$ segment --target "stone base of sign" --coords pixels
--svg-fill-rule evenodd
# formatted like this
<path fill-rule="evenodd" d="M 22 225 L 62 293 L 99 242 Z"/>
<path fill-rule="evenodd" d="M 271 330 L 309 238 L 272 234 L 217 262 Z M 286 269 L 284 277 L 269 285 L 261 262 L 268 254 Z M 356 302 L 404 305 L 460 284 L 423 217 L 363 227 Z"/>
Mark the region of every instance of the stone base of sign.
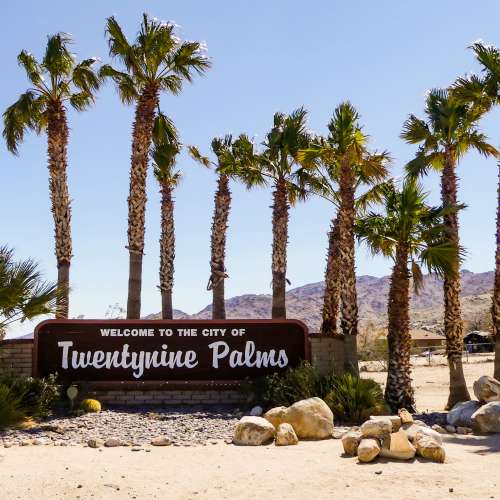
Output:
<path fill-rule="evenodd" d="M 31 376 L 32 372 L 32 363 L 33 341 L 30 339 L 12 339 L 10 340 L 0 341 L 0 373 L 10 373 L 22 376 Z"/>
<path fill-rule="evenodd" d="M 145 405 L 176 405 L 245 404 L 247 396 L 234 385 L 225 387 L 222 383 L 215 386 L 208 385 L 204 387 L 200 386 L 176 384 L 172 385 L 166 384 L 146 389 L 131 385 L 117 388 L 81 387 L 79 397 L 94 397 L 106 405 L 136 406 Z M 13 339 L 0 341 L 0 373 L 10 373 L 27 376 L 32 375 L 32 363 L 33 341 L 29 339 Z M 335 337 L 326 337 L 313 333 L 309 338 L 310 344 L 311 362 L 322 373 L 327 373 L 333 368 L 334 370 L 343 366 L 343 342 L 341 338 Z"/>

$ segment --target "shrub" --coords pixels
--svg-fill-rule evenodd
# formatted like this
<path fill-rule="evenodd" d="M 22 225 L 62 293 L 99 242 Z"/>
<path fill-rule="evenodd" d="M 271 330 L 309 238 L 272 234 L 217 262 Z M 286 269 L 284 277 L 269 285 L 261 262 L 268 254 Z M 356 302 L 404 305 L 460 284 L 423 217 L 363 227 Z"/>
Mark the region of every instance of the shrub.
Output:
<path fill-rule="evenodd" d="M 100 402 L 94 399 L 85 399 L 81 402 L 80 407 L 80 409 L 85 412 L 88 413 L 97 413 L 101 411 L 101 406 Z"/>
<path fill-rule="evenodd" d="M 0 430 L 16 424 L 26 417 L 21 404 L 21 398 L 10 389 L 7 385 L 0 383 Z"/>
<path fill-rule="evenodd" d="M 255 401 L 267 407 L 278 406 L 288 406 L 302 399 L 313 397 L 322 398 L 329 406 L 337 419 L 346 422 L 358 423 L 365 419 L 372 414 L 379 414 L 386 411 L 382 389 L 378 383 L 370 379 L 363 379 L 350 374 L 338 375 L 331 373 L 324 375 L 319 374 L 316 368 L 308 363 L 304 363 L 298 367 L 282 373 L 276 373 L 247 382 L 243 387 L 247 392 L 252 393 Z"/>
<path fill-rule="evenodd" d="M 22 377 L 14 375 L 5 375 L 0 378 L 0 382 L 7 386 L 20 400 L 21 407 L 26 415 L 36 418 L 44 418 L 51 415 L 53 405 L 60 395 L 60 390 L 56 380 L 56 375 L 51 375 L 45 378 Z"/>
<path fill-rule="evenodd" d="M 336 417 L 343 421 L 357 423 L 361 423 L 371 415 L 384 413 L 386 410 L 382 389 L 378 383 L 371 379 L 365 379 L 357 377 L 349 373 L 347 373 L 341 376 L 333 377 L 331 389 L 324 399 Z"/>

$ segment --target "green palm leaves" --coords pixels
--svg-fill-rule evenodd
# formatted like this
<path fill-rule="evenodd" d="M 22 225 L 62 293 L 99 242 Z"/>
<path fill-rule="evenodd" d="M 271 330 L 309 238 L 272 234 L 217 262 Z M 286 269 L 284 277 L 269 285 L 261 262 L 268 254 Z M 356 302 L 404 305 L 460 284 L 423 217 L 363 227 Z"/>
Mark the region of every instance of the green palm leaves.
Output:
<path fill-rule="evenodd" d="M 3 134 L 9 150 L 14 153 L 18 152 L 19 144 L 23 141 L 26 130 L 31 130 L 39 134 L 46 129 L 48 121 L 48 108 L 55 103 L 62 103 L 67 102 L 78 111 L 84 110 L 94 102 L 94 95 L 101 83 L 100 78 L 93 69 L 96 59 L 90 58 L 78 63 L 68 48 L 72 41 L 69 35 L 61 32 L 48 38 L 45 54 L 41 63 L 30 53 L 23 50 L 18 57 L 18 63 L 25 71 L 28 79 L 33 87 L 20 95 L 19 99 L 3 113 L 4 127 Z"/>
<path fill-rule="evenodd" d="M 173 189 L 177 186 L 181 179 L 182 175 L 179 170 L 173 170 L 176 164 L 176 160 L 181 150 L 182 146 L 180 143 L 177 130 L 172 120 L 163 113 L 159 111 L 155 119 L 153 130 L 153 147 L 151 153 L 153 164 L 154 174 L 159 183 Z"/>
<path fill-rule="evenodd" d="M 191 82 L 195 74 L 202 74 L 212 65 L 204 53 L 204 44 L 199 42 L 182 41 L 176 36 L 175 31 L 176 26 L 170 22 L 161 22 L 144 14 L 137 36 L 133 43 L 129 42 L 117 21 L 114 17 L 108 18 L 106 25 L 106 33 L 108 37 L 109 54 L 122 64 L 123 71 L 114 68 L 110 65 L 104 65 L 100 71 L 100 77 L 113 79 L 122 102 L 129 104 L 138 100 L 148 85 L 153 85 L 160 91 L 164 91 L 177 95 L 182 89 L 183 81 Z"/>

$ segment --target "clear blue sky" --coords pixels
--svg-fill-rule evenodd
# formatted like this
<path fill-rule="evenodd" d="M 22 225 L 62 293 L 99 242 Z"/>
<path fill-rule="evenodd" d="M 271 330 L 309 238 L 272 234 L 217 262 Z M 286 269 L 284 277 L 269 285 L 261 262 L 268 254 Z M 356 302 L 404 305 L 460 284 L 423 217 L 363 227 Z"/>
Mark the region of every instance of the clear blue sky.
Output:
<path fill-rule="evenodd" d="M 119 0 L 75 2 L 55 0 L 49 2 L 27 1 L 2 3 L 0 109 L 4 110 L 29 85 L 15 58 L 22 48 L 41 56 L 48 35 L 63 30 L 74 35 L 77 57 L 100 56 L 106 63 L 108 59 L 104 30 L 105 17 L 115 15 L 130 38 L 135 35 L 143 11 L 164 20 L 176 20 L 183 38 L 206 41 L 214 66 L 204 78 L 198 78 L 178 97 L 162 96 L 162 108 L 175 120 L 185 144 L 197 144 L 204 152 L 215 135 L 246 132 L 261 140 L 270 126 L 274 111 L 288 112 L 302 105 L 310 111 L 309 127 L 322 133 L 335 106 L 347 98 L 360 110 L 362 121 L 374 147 L 389 150 L 394 158 L 393 172 L 397 175 L 415 150 L 398 139 L 402 124 L 410 112 L 421 114 L 426 89 L 450 84 L 457 76 L 477 68 L 467 45 L 479 38 L 500 46 L 498 27 L 500 5 L 497 0 L 468 1 L 454 0 L 407 2 L 383 0 L 362 2 L 273 0 L 199 2 L 194 0 L 179 2 Z M 71 316 L 102 317 L 109 303 L 126 304 L 128 254 L 125 248 L 130 142 L 133 107 L 122 106 L 111 84 L 100 92 L 95 107 L 81 114 L 70 111 L 69 184 L 73 213 L 73 244 Z M 1 220 L 1 242 L 15 247 L 18 256 L 38 259 L 50 280 L 56 278 L 52 220 L 49 203 L 45 137 L 29 135 L 15 158 L 0 144 Z M 209 272 L 209 238 L 215 177 L 185 155 L 178 161 L 185 177 L 176 194 L 176 229 L 177 247 L 174 306 L 191 314 L 210 302 L 210 293 L 204 290 Z M 247 293 L 270 293 L 271 195 L 268 189 L 249 192 L 234 184 L 227 253 L 227 297 Z M 469 206 L 461 215 L 461 236 L 469 254 L 464 267 L 477 272 L 494 268 L 494 223 L 496 200 L 496 162 L 470 154 L 460 164 L 460 200 Z M 292 287 L 321 280 L 324 274 L 326 234 L 333 211 L 325 201 L 314 200 L 291 210 L 288 263 Z M 159 311 L 158 272 L 159 206 L 158 189 L 151 174 L 149 178 L 143 286 L 143 314 Z M 358 274 L 387 275 L 390 262 L 371 258 L 362 247 L 357 255 Z M 500 141 L 500 115 L 497 110 L 481 123 L 495 145 Z M 438 200 L 438 177 L 432 175 L 425 183 Z"/>

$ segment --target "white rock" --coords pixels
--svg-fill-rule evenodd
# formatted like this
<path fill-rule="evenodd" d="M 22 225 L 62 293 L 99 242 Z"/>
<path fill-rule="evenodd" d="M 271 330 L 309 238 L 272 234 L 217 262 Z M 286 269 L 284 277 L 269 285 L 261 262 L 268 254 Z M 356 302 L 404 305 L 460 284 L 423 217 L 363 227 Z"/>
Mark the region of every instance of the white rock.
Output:
<path fill-rule="evenodd" d="M 250 411 L 250 416 L 261 416 L 263 413 L 263 408 L 260 406 L 254 406 Z"/>
<path fill-rule="evenodd" d="M 473 400 L 469 401 L 457 403 L 448 413 L 447 416 L 447 424 L 455 426 L 462 426 L 471 427 L 472 423 L 471 417 L 480 407 L 481 405 L 478 401 Z"/>
<path fill-rule="evenodd" d="M 363 438 L 359 444 L 357 452 L 358 459 L 362 462 L 370 462 L 378 456 L 380 452 L 380 447 L 378 439 L 368 438 Z"/>
<path fill-rule="evenodd" d="M 384 437 L 391 433 L 392 427 L 392 421 L 388 418 L 383 419 L 371 420 L 364 421 L 360 428 L 363 438 L 377 438 Z"/>
<path fill-rule="evenodd" d="M 492 377 L 487 376 L 483 376 L 473 383 L 473 389 L 474 393 L 478 400 L 484 403 L 485 402 L 500 401 L 500 382 Z"/>
<path fill-rule="evenodd" d="M 296 445 L 299 441 L 293 427 L 287 423 L 283 423 L 279 425 L 276 435 L 275 441 L 275 445 L 279 446 Z"/>
<path fill-rule="evenodd" d="M 452 433 L 452 434 L 456 433 L 456 427 L 452 425 L 446 425 L 445 428 L 448 433 Z"/>
<path fill-rule="evenodd" d="M 500 401 L 494 401 L 485 404 L 474 413 L 471 418 L 472 422 L 472 427 L 478 431 L 484 433 L 500 433 Z"/>
<path fill-rule="evenodd" d="M 383 439 L 382 445 L 380 451 L 380 456 L 387 458 L 403 460 L 408 460 L 414 458 L 416 451 L 415 447 L 409 442 L 407 435 L 402 428 L 398 432 L 392 433 L 390 435 Z"/>
<path fill-rule="evenodd" d="M 468 427 L 462 427 L 460 426 L 456 428 L 456 430 L 457 434 L 464 435 L 470 434 L 472 433 L 472 429 Z"/>
<path fill-rule="evenodd" d="M 419 426 L 421 425 L 413 424 L 407 424 L 403 425 L 403 428 L 408 437 L 411 442 L 415 444 L 415 439 L 417 432 L 419 432 L 433 438 L 435 440 L 441 444 L 442 442 L 442 438 L 440 434 L 434 430 L 429 427 Z"/>
<path fill-rule="evenodd" d="M 416 432 L 414 442 L 417 452 L 417 454 L 424 458 L 432 460 L 436 462 L 444 462 L 446 454 L 442 445 L 442 441 L 440 435 L 433 431 L 435 435 L 434 436 L 422 428 Z M 439 440 L 435 438 L 437 434 Z"/>
<path fill-rule="evenodd" d="M 441 434 L 446 434 L 447 432 L 447 430 L 440 425 L 438 424 L 433 424 L 431 428 L 437 432 Z"/>
<path fill-rule="evenodd" d="M 292 425 L 299 439 L 317 439 L 332 438 L 334 426 L 333 421 L 333 413 L 326 403 L 320 398 L 315 397 L 299 401 L 287 408 L 284 414 L 284 422 L 288 423 Z"/>
<path fill-rule="evenodd" d="M 391 415 L 387 416 L 370 416 L 370 420 L 390 419 L 392 425 L 392 429 L 391 432 L 398 432 L 401 427 L 402 423 L 401 418 L 397 415 Z"/>
<path fill-rule="evenodd" d="M 247 445 L 256 446 L 264 444 L 271 441 L 274 437 L 276 432 L 274 425 L 264 418 L 252 416 L 245 416 L 236 425 L 232 442 L 238 445 Z"/>
<path fill-rule="evenodd" d="M 271 423 L 277 429 L 280 424 L 284 422 L 285 417 L 285 413 L 287 408 L 283 406 L 279 406 L 281 407 L 276 407 L 269 410 L 262 416 Z"/>

